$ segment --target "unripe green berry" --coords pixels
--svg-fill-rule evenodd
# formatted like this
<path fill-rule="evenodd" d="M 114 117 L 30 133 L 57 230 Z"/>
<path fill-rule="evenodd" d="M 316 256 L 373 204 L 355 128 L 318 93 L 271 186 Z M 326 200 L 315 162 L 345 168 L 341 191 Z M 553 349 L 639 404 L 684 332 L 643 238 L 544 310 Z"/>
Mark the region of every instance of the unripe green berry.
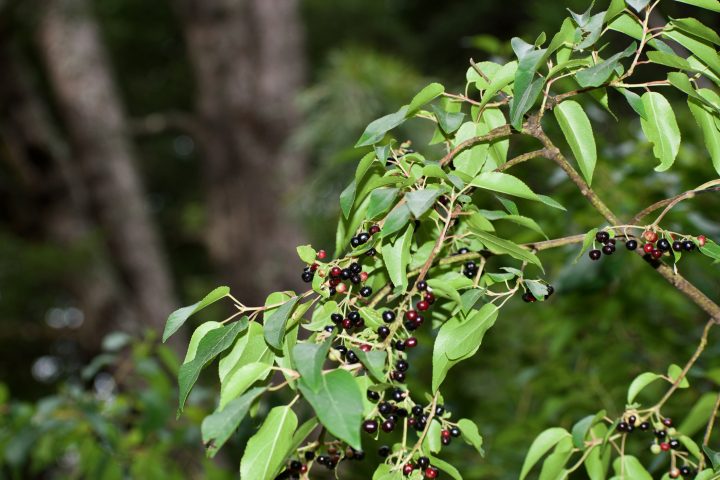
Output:
<path fill-rule="evenodd" d="M 657 444 L 653 444 L 650 449 L 652 453 L 656 455 L 661 453 L 661 447 Z"/>

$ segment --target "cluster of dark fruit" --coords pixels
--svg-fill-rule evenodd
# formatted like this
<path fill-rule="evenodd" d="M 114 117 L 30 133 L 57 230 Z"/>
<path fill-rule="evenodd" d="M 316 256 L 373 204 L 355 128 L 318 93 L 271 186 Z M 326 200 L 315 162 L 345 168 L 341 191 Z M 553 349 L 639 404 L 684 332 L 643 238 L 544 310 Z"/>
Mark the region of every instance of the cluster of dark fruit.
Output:
<path fill-rule="evenodd" d="M 598 260 L 602 254 L 609 255 L 613 254 L 616 249 L 616 240 L 610 237 L 610 234 L 606 231 L 600 231 L 596 233 L 595 239 L 604 246 L 600 249 L 594 249 L 589 252 L 589 257 L 593 260 Z M 633 240 L 629 240 L 626 244 L 626 247 L 630 250 L 637 248 L 637 242 Z"/>
<path fill-rule="evenodd" d="M 350 245 L 352 248 L 356 248 L 366 243 L 370 240 L 371 236 L 375 234 L 380 232 L 380 227 L 377 225 L 372 225 L 368 231 L 369 232 L 362 232 L 355 236 L 350 239 Z M 371 253 L 373 254 L 367 253 L 372 256 L 375 252 Z"/>
<path fill-rule="evenodd" d="M 343 281 L 349 281 L 353 284 L 357 285 L 365 282 L 368 278 L 368 274 L 362 270 L 362 266 L 358 263 L 354 262 L 346 268 L 341 268 L 337 266 L 331 268 L 328 283 L 330 296 L 338 293 L 342 294 L 348 291 L 348 285 Z M 359 292 L 362 297 L 369 297 L 372 293 L 372 289 L 368 285 L 360 288 Z"/>
<path fill-rule="evenodd" d="M 336 344 L 331 347 L 339 353 L 341 358 L 349 364 L 356 364 L 360 361 L 357 355 L 354 351 L 350 350 L 344 345 L 340 344 Z M 363 344 L 358 348 L 365 352 L 370 351 L 372 347 L 368 344 Z"/>
<path fill-rule="evenodd" d="M 660 238 L 656 232 L 648 230 L 643 233 L 642 238 L 646 243 L 642 246 L 646 259 L 658 260 L 666 253 L 673 251 L 678 252 L 690 252 L 696 249 L 696 245 L 693 241 L 688 239 L 682 240 L 675 240 L 671 243 L 667 238 Z M 589 257 L 593 260 L 599 260 L 602 254 L 610 255 L 615 252 L 615 239 L 610 237 L 609 233 L 605 231 L 601 231 L 596 233 L 596 240 L 604 245 L 601 250 L 596 249 L 590 250 Z M 626 241 L 625 245 L 628 250 L 633 251 L 637 249 L 639 245 L 638 240 L 630 238 Z M 698 242 L 702 247 L 706 241 L 706 237 L 702 235 L 698 237 Z"/>
<path fill-rule="evenodd" d="M 399 388 L 394 388 L 389 393 L 389 400 L 380 402 L 377 407 L 378 412 L 381 416 L 380 421 L 373 419 L 366 420 L 362 426 L 363 430 L 369 434 L 376 434 L 380 428 L 383 432 L 389 433 L 393 431 L 401 418 L 406 418 L 409 414 L 406 409 L 397 405 L 397 403 L 401 402 L 407 397 L 407 392 Z M 368 390 L 367 395 L 368 399 L 375 402 L 379 400 L 381 396 L 379 392 L 372 390 Z"/>
<path fill-rule="evenodd" d="M 670 437 L 670 433 L 674 433 L 674 429 L 670 430 L 667 429 L 672 427 L 672 420 L 667 417 L 662 419 L 662 424 L 668 428 L 654 429 L 653 432 L 657 442 L 652 445 L 651 451 L 656 454 L 673 450 L 679 450 L 682 446 L 680 441 Z M 631 415 L 625 419 L 621 419 L 616 428 L 620 432 L 624 434 L 631 434 L 637 429 L 641 431 L 646 432 L 651 430 L 651 424 L 647 420 L 637 424 L 637 416 Z M 685 465 L 678 469 L 674 469 L 669 472 L 670 478 L 677 478 L 682 475 L 685 478 L 694 478 L 698 472 L 689 466 Z"/>
<path fill-rule="evenodd" d="M 314 461 L 318 464 L 323 466 L 329 470 L 334 470 L 337 466 L 339 462 L 349 460 L 362 461 L 365 457 L 364 452 L 348 447 L 342 456 L 335 446 L 331 446 L 327 448 L 327 453 L 317 456 L 314 451 L 307 451 L 303 454 L 304 458 L 307 463 L 304 463 L 299 460 L 291 460 L 285 470 L 276 476 L 275 480 L 280 480 L 299 479 L 301 474 L 307 473 L 309 469 L 308 463 Z"/>
<path fill-rule="evenodd" d="M 435 466 L 431 465 L 428 457 L 422 456 L 417 459 L 417 464 L 408 463 L 403 466 L 403 474 L 407 476 L 411 475 L 416 468 L 422 471 L 424 478 L 430 479 L 434 479 L 438 478 L 439 474 L 439 470 Z"/>
<path fill-rule="evenodd" d="M 464 263 L 463 270 L 463 274 L 468 278 L 472 279 L 476 276 L 478 269 L 477 264 L 472 260 Z M 461 255 L 469 253 L 469 249 L 465 248 L 461 248 L 456 254 Z"/>
<path fill-rule="evenodd" d="M 532 303 L 537 301 L 537 299 L 530 291 L 526 291 L 522 296 L 522 300 L 526 302 L 527 303 Z M 546 301 L 554 292 L 555 291 L 553 286 L 551 285 L 547 285 L 546 288 L 547 288 L 547 292 L 544 297 Z"/>

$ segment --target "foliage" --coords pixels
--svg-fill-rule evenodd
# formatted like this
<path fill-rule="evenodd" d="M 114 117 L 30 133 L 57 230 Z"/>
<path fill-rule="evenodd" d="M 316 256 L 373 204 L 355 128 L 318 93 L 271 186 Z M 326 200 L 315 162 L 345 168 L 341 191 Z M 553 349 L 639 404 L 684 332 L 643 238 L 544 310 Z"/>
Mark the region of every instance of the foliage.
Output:
<path fill-rule="evenodd" d="M 352 181 L 340 196 L 342 214 L 336 234 L 334 260 L 320 250 L 313 260 L 309 247 L 299 250 L 307 267 L 302 277 L 313 285 L 308 291 L 271 293 L 264 307 L 249 307 L 228 293 L 238 312 L 223 323 L 203 324 L 196 330 L 197 348 L 185 363 L 195 369 L 220 355 L 221 392 L 234 372 L 256 367 L 259 373 L 223 399 L 213 416 L 223 415 L 230 401 L 261 403 L 265 397 L 255 391 L 250 401 L 242 395 L 251 387 L 286 392 L 292 400 L 273 409 L 247 447 L 240 468 L 262 479 L 305 474 L 287 459 L 307 460 L 306 468 L 335 468 L 338 461 L 356 459 L 369 438 L 361 439 L 361 428 L 393 445 L 372 478 L 396 479 L 407 465 L 409 478 L 433 477 L 432 465 L 459 479 L 463 473 L 437 457 L 457 435 L 482 452 L 482 440 L 474 423 L 443 406 L 453 401 L 442 396 L 451 368 L 475 355 L 516 293 L 530 304 L 544 303 L 553 293 L 541 261 L 546 250 L 582 242 L 584 251 L 601 243 L 607 256 L 631 241 L 641 241 L 637 254 L 710 317 L 697 350 L 685 366 L 670 365 L 666 373 L 643 372 L 630 385 L 625 408 L 612 417 L 600 408 L 571 426 L 545 429 L 529 446 L 519 477 L 538 472 L 541 479 L 588 475 L 592 478 L 651 478 L 649 471 L 662 468 L 675 478 L 683 468 L 703 470 L 696 478 L 715 478 L 716 454 L 707 446 L 718 404 L 705 400 L 680 424 L 672 422 L 662 408 L 680 388 L 689 387 L 687 375 L 705 348 L 710 328 L 720 316 L 720 308 L 678 272 L 687 258 L 699 249 L 709 263 L 719 259 L 716 243 L 704 237 L 670 229 L 663 220 L 673 207 L 702 193 L 717 191 L 720 181 L 703 179 L 700 186 L 650 206 L 625 223 L 601 199 L 595 172 L 599 165 L 593 109 L 611 113 L 609 98 L 623 98 L 636 114 L 655 161 L 642 165 L 639 175 L 672 169 L 683 146 L 677 111 L 664 92 L 685 97 L 712 157 L 720 132 L 720 100 L 707 83 L 720 84 L 715 34 L 696 19 L 680 19 L 650 28 L 648 20 L 659 2 L 612 0 L 605 11 L 573 13 L 549 40 L 543 32 L 532 44 L 516 37 L 511 44 L 517 59 L 503 65 L 489 61 L 471 65 L 464 94 L 453 94 L 434 82 L 420 91 L 407 105 L 369 124 L 355 146 L 366 148 Z M 561 204 L 533 188 L 538 179 L 506 173 L 523 162 L 539 162 L 540 157 L 555 163 L 596 210 L 595 226 L 588 234 L 524 242 L 528 232 L 506 235 L 499 225 L 510 222 L 528 230 L 534 238 L 544 237 L 543 219 L 559 215 L 569 220 Z M 413 358 L 417 331 L 425 322 L 438 331 L 432 347 L 431 385 L 410 381 L 400 363 Z M 434 129 L 427 148 L 419 152 L 389 135 L 408 121 L 408 125 L 429 123 Z M 635 429 L 657 431 L 652 452 L 668 451 L 651 465 L 648 452 L 631 449 Z M 639 394 L 661 379 L 669 386 L 657 402 L 638 403 Z M 662 78 L 645 79 L 635 71 L 646 65 L 661 66 Z M 706 434 L 696 442 L 689 426 L 706 424 Z M 233 428 L 245 417 L 233 409 L 227 417 Z M 222 446 L 225 435 L 209 439 L 213 451 Z M 715 2 L 689 2 L 715 12 Z M 682 57 L 669 46 L 675 41 L 687 50 Z M 656 210 L 661 212 L 650 225 L 641 222 Z M 559 131 L 569 148 L 552 140 Z M 431 467 L 415 468 L 428 456 Z M 565 157 L 571 152 L 581 173 Z M 233 347 L 225 332 L 238 337 Z M 403 435 L 386 435 L 396 427 Z M 714 157 L 707 161 L 717 171 Z M 269 369 L 283 375 L 267 376 Z"/>

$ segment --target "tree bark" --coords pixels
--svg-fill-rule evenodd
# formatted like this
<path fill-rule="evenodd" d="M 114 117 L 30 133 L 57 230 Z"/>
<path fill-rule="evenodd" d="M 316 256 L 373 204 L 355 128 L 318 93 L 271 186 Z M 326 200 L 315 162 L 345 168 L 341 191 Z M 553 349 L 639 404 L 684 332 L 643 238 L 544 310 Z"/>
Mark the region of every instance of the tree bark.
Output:
<path fill-rule="evenodd" d="M 120 279 L 139 316 L 138 329 L 149 327 L 162 330 L 167 316 L 176 306 L 171 278 L 158 234 L 153 223 L 135 164 L 135 152 L 128 135 L 126 116 L 111 74 L 111 69 L 98 27 L 86 0 L 47 0 L 41 4 L 43 9 L 38 31 L 38 37 L 48 74 L 70 141 L 73 165 L 86 189 L 93 216 L 97 218 Z"/>
<path fill-rule="evenodd" d="M 287 267 L 298 263 L 294 248 L 303 237 L 288 213 L 294 185 L 301 185 L 304 171 L 304 155 L 287 149 L 287 140 L 299 120 L 294 103 L 304 80 L 303 36 L 298 9 L 299 0 L 176 0 L 176 6 L 182 20 L 189 53 L 196 77 L 196 111 L 203 128 L 203 167 L 208 209 L 207 243 L 210 254 L 220 273 L 237 294 L 250 302 L 259 303 L 269 291 L 299 286 L 299 268 Z"/>

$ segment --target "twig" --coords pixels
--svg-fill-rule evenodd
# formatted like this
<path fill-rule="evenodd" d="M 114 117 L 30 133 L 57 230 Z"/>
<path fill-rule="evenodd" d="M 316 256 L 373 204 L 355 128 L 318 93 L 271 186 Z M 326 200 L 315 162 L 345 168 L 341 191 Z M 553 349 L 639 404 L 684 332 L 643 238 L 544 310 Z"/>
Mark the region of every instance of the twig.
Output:
<path fill-rule="evenodd" d="M 495 128 L 485 135 L 474 137 L 460 143 L 441 159 L 440 165 L 444 166 L 451 162 L 459 153 L 478 144 L 488 142 L 509 136 L 512 134 L 510 125 L 504 125 Z"/>
<path fill-rule="evenodd" d="M 715 404 L 713 408 L 712 413 L 708 422 L 703 439 L 703 446 L 707 446 L 709 443 L 715 421 L 717 415 L 720 408 L 720 391 L 717 396 Z M 698 469 L 702 470 L 704 463 L 704 456 L 700 458 Z"/>

